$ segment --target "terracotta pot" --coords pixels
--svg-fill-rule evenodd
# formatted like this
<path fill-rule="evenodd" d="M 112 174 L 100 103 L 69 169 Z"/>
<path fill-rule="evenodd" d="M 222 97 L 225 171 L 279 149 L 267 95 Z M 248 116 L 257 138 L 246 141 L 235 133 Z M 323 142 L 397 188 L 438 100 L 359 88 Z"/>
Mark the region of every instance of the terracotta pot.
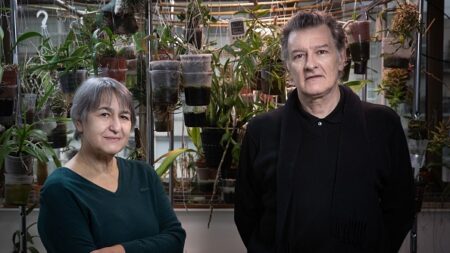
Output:
<path fill-rule="evenodd" d="M 3 70 L 3 74 L 1 82 L 1 84 L 8 85 L 17 85 L 18 67 L 16 66 L 12 67 L 4 68 Z"/>
<path fill-rule="evenodd" d="M 99 62 L 101 67 L 103 68 L 116 69 L 127 69 L 127 59 L 124 57 L 102 57 Z"/>
<path fill-rule="evenodd" d="M 6 85 L 2 84 L 1 86 L 0 84 L 0 98 L 4 98 L 15 99 L 17 96 L 17 85 Z"/>

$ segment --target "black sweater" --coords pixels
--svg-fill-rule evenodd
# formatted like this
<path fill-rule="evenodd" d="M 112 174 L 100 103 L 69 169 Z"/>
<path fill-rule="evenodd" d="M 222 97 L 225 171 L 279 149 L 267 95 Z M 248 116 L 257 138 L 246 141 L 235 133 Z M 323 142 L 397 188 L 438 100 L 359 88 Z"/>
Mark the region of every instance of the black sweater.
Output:
<path fill-rule="evenodd" d="M 330 215 L 330 224 L 323 228 L 324 238 L 323 243 L 329 245 L 330 252 L 397 252 L 412 223 L 414 212 L 413 206 L 414 186 L 406 139 L 397 114 L 388 107 L 362 102 L 349 88 L 341 87 L 341 91 L 345 94 L 344 112 L 342 126 L 340 133 L 337 164 L 331 201 L 327 205 L 331 206 Z M 288 252 L 289 238 L 293 238 L 289 227 L 291 223 L 289 212 L 292 208 L 293 192 L 296 188 L 295 168 L 299 166 L 297 157 L 300 151 L 306 147 L 301 146 L 302 136 L 300 122 L 293 117 L 298 113 L 298 100 L 296 91 L 293 91 L 285 106 L 271 112 L 257 116 L 249 123 L 242 147 L 236 189 L 235 212 L 235 221 L 240 234 L 249 252 Z M 309 241 L 308 235 L 297 240 Z M 317 197 L 311 192 L 311 197 Z"/>

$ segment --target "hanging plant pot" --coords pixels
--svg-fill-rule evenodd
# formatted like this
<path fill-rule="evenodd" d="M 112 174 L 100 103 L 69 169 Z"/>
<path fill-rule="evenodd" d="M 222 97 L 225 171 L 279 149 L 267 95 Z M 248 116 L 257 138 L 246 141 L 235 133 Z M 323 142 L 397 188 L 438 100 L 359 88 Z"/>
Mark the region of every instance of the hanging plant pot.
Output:
<path fill-rule="evenodd" d="M 172 117 L 170 108 L 166 106 L 155 106 L 154 109 L 153 113 L 154 117 L 154 130 L 158 132 L 168 132 L 172 130 L 173 128 L 173 117 Z"/>
<path fill-rule="evenodd" d="M 32 93 L 24 93 L 26 94 L 22 94 L 22 108 L 21 108 L 25 113 L 25 117 L 26 123 L 31 124 L 32 122 L 33 124 L 36 107 L 36 105 L 37 95 Z"/>
<path fill-rule="evenodd" d="M 0 84 L 0 98 L 15 99 L 17 96 L 17 85 L 6 85 L 2 84 L 1 86 Z"/>
<path fill-rule="evenodd" d="M 175 105 L 178 101 L 179 83 L 180 75 L 180 71 L 166 70 L 149 70 L 153 95 L 153 102 L 156 104 Z"/>
<path fill-rule="evenodd" d="M 16 156 L 8 155 L 7 155 L 5 159 L 5 172 L 6 174 L 15 175 L 32 175 L 33 171 L 33 157 L 29 155 Z"/>
<path fill-rule="evenodd" d="M 347 40 L 348 42 L 352 60 L 354 63 L 354 74 L 366 74 L 367 70 L 367 62 L 370 57 L 370 21 L 352 21 L 345 26 L 345 31 L 347 35 Z"/>
<path fill-rule="evenodd" d="M 212 72 L 197 72 L 195 73 L 183 72 L 183 83 L 185 98 L 186 105 L 193 106 L 197 106 L 208 105 L 210 101 L 211 92 L 212 76 Z"/>
<path fill-rule="evenodd" d="M 48 135 L 48 140 L 51 144 L 53 148 L 62 148 L 67 146 L 67 127 L 65 122 L 57 122 L 56 128 L 52 129 L 50 135 Z"/>
<path fill-rule="evenodd" d="M 10 99 L 0 98 L 0 109 L 1 107 L 0 113 L 0 117 L 8 117 L 13 115 L 15 106 L 15 99 Z"/>
<path fill-rule="evenodd" d="M 124 57 L 102 57 L 100 60 L 100 65 L 102 72 L 101 76 L 112 78 L 124 84 L 125 84 L 126 80 L 127 66 L 127 59 Z"/>
<path fill-rule="evenodd" d="M 202 128 L 201 136 L 202 146 L 204 151 L 207 167 L 217 168 L 219 166 L 222 156 L 224 152 L 224 148 L 221 143 L 222 137 L 225 132 L 225 129 L 219 128 Z M 232 156 L 231 155 L 231 147 L 227 152 L 223 162 L 221 170 L 227 170 L 231 165 Z"/>
<path fill-rule="evenodd" d="M 75 93 L 76 90 L 87 78 L 88 73 L 87 70 L 81 69 L 80 70 L 66 71 L 61 70 L 58 75 L 59 77 L 59 81 L 61 89 L 65 94 L 71 94 Z"/>
<path fill-rule="evenodd" d="M 153 61 L 149 63 L 149 66 L 150 70 L 165 70 L 180 71 L 180 61 L 170 60 L 161 60 L 159 61 Z"/>
<path fill-rule="evenodd" d="M 13 86 L 17 85 L 18 78 L 17 80 L 18 74 L 18 66 L 14 64 L 12 65 L 8 65 L 4 66 L 3 72 L 2 79 L 0 83 L 1 84 L 9 86 Z"/>
<path fill-rule="evenodd" d="M 104 68 L 115 69 L 127 69 L 127 59 L 124 57 L 102 57 L 99 62 L 100 63 L 100 67 Z"/>
<path fill-rule="evenodd" d="M 127 69 L 116 69 L 102 68 L 102 76 L 104 77 L 108 77 L 116 80 L 117 81 L 122 83 L 125 84 L 126 80 L 127 73 Z"/>
<path fill-rule="evenodd" d="M 29 194 L 32 188 L 33 176 L 27 175 L 23 175 L 5 174 L 5 205 L 26 205 L 28 202 Z"/>
<path fill-rule="evenodd" d="M 181 64 L 183 73 L 205 72 L 211 72 L 212 70 L 211 62 L 212 60 L 212 54 L 192 54 L 188 55 L 180 55 Z"/>
<path fill-rule="evenodd" d="M 184 122 L 187 127 L 203 127 L 207 126 L 207 122 L 206 115 L 207 106 L 195 106 L 183 105 L 183 110 Z"/>
<path fill-rule="evenodd" d="M 406 47 L 403 45 L 409 45 L 409 43 L 402 44 L 398 43 L 397 39 L 390 37 L 385 37 L 382 42 L 382 46 L 383 66 L 386 68 L 403 68 L 408 69 L 410 60 L 412 53 L 411 47 Z"/>

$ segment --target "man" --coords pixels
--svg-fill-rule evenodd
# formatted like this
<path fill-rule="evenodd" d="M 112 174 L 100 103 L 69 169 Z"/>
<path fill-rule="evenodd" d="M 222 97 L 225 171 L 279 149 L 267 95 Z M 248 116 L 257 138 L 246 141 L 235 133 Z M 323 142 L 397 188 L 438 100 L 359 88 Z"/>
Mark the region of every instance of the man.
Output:
<path fill-rule="evenodd" d="M 283 59 L 296 87 L 289 97 L 285 106 L 254 118 L 248 125 L 242 148 L 236 188 L 235 222 L 248 252 L 262 253 L 267 252 L 341 252 L 346 253 L 397 252 L 412 224 L 414 211 L 413 207 L 414 185 L 406 140 L 399 118 L 389 107 L 362 102 L 350 89 L 339 85 L 339 77 L 345 63 L 345 39 L 343 30 L 330 15 L 320 12 L 301 12 L 291 19 L 283 30 Z"/>

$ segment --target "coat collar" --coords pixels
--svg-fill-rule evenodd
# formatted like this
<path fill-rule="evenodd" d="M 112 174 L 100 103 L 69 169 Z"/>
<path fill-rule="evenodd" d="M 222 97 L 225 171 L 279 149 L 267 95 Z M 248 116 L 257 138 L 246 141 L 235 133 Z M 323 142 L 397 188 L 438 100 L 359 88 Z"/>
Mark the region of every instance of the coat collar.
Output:
<path fill-rule="evenodd" d="M 297 90 L 294 90 L 289 97 L 282 113 L 279 151 L 277 165 L 277 223 L 276 232 L 277 252 L 284 252 L 283 248 L 285 244 L 287 222 L 288 211 L 291 205 L 294 180 L 295 159 L 299 152 L 302 137 L 301 128 L 299 120 L 294 120 L 292 116 L 298 114 L 298 101 Z M 340 138 L 337 170 L 348 167 L 348 163 L 353 163 L 356 165 L 350 166 L 352 168 L 360 166 L 364 161 L 367 155 L 368 140 L 363 112 L 360 99 L 352 90 L 344 86 L 340 86 L 341 93 L 345 99 L 344 105 L 343 125 Z M 352 158 L 359 156 L 356 161 Z"/>

